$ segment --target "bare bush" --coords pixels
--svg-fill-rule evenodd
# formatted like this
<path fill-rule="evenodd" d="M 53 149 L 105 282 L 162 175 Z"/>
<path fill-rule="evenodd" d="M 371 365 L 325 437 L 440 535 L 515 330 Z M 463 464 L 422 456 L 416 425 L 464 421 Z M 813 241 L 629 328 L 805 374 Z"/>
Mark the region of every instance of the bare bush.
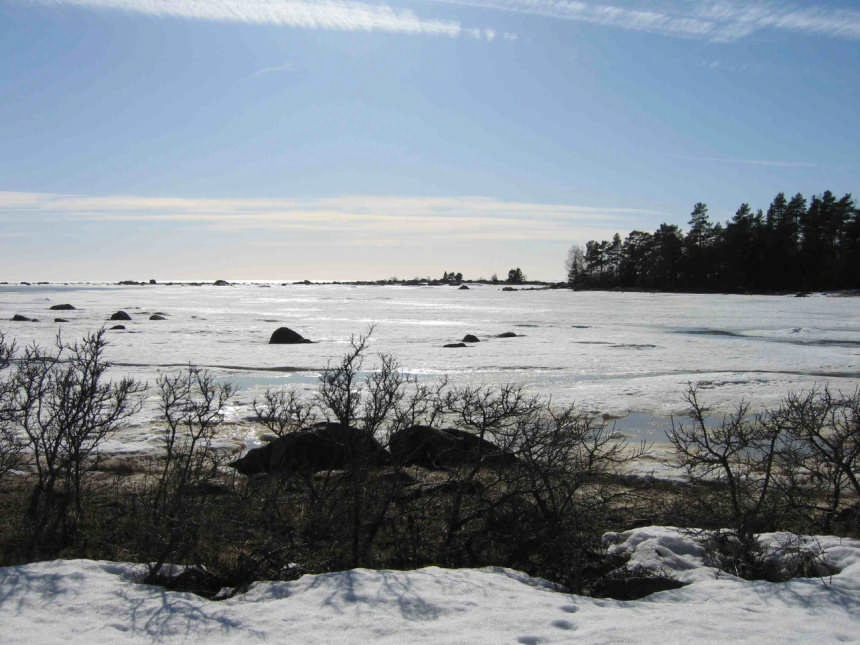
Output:
<path fill-rule="evenodd" d="M 153 535 L 147 536 L 155 551 L 154 562 L 150 564 L 150 577 L 156 577 L 169 557 L 182 560 L 194 550 L 206 505 L 211 501 L 205 489 L 218 475 L 222 457 L 213 447 L 213 441 L 224 417 L 224 408 L 233 393 L 233 386 L 217 383 L 211 373 L 190 365 L 184 372 L 170 376 L 164 375 L 158 379 L 161 415 L 164 426 L 161 439 L 163 451 L 155 482 L 148 496 Z"/>
<path fill-rule="evenodd" d="M 15 423 L 16 413 L 14 405 L 14 390 L 11 379 L 4 373 L 0 379 L 0 478 L 19 467 L 21 463 L 24 444 L 16 429 Z M 0 331 L 0 373 L 5 372 L 10 365 L 15 355 L 15 344 L 7 342 L 4 334 Z"/>
<path fill-rule="evenodd" d="M 71 536 L 82 513 L 84 474 L 98 457 L 98 450 L 103 441 L 117 430 L 124 421 L 139 410 L 141 403 L 138 395 L 145 387 L 127 378 L 114 382 L 104 381 L 110 364 L 103 358 L 107 342 L 102 330 L 84 337 L 80 343 L 65 344 L 58 336 L 55 349 L 49 351 L 36 345 L 26 347 L 17 362 L 8 387 L 13 426 L 23 434 L 30 465 L 35 471 L 36 480 L 29 503 L 28 516 L 32 548 L 36 551 L 61 547 Z"/>
<path fill-rule="evenodd" d="M 771 416 L 750 416 L 748 404 L 742 401 L 733 413 L 723 417 L 719 425 L 710 425 L 707 420 L 708 409 L 699 401 L 697 389 L 691 385 L 686 393 L 691 423 L 685 424 L 672 420 L 672 427 L 666 434 L 674 448 L 678 460 L 692 482 L 696 483 L 698 495 L 693 501 L 702 505 L 714 522 L 729 526 L 752 558 L 758 547 L 754 533 L 758 530 L 773 529 L 778 514 L 774 481 L 776 456 L 782 428 Z"/>
<path fill-rule="evenodd" d="M 368 335 L 350 338 L 351 349 L 343 357 L 337 366 L 325 369 L 320 376 L 319 386 L 317 396 L 319 406 L 327 417 L 330 415 L 345 428 L 352 428 L 357 418 L 362 396 L 360 389 L 359 375 L 364 359 L 364 355 L 372 327 Z"/>
<path fill-rule="evenodd" d="M 317 420 L 315 406 L 309 403 L 294 390 L 281 390 L 267 389 L 263 396 L 262 401 L 254 400 L 252 404 L 257 422 L 261 423 L 275 435 L 279 437 L 303 429 Z"/>
<path fill-rule="evenodd" d="M 508 458 L 512 464 L 511 448 L 515 440 L 518 422 L 533 415 L 539 407 L 538 399 L 526 393 L 522 387 L 506 385 L 497 389 L 488 387 L 462 387 L 443 393 L 442 408 L 445 419 L 472 433 L 479 441 L 475 443 L 474 454 L 459 468 L 449 473 L 458 485 L 449 487 L 452 493 L 448 499 L 444 513 L 444 535 L 440 549 L 443 562 L 462 561 L 466 555 L 474 558 L 476 539 L 480 541 L 484 518 L 493 518 L 495 510 L 501 512 L 504 501 L 482 493 L 501 485 L 502 475 L 500 470 L 487 470 L 487 464 Z"/>
<path fill-rule="evenodd" d="M 265 486 L 257 482 L 252 486 L 269 500 L 266 505 L 273 510 L 285 499 L 302 498 L 302 513 L 292 518 L 281 516 L 281 530 L 293 540 L 299 539 L 328 567 L 381 564 L 379 549 L 390 548 L 396 539 L 391 531 L 409 478 L 397 464 L 388 473 L 379 469 L 380 458 L 389 456 L 383 449 L 394 431 L 420 423 L 434 423 L 441 413 L 441 392 L 444 382 L 431 387 L 419 385 L 417 380 L 403 373 L 395 357 L 381 354 L 376 369 L 363 370 L 372 328 L 365 335 L 351 338 L 350 348 L 340 361 L 322 372 L 316 394 L 311 398 L 302 398 L 294 391 L 268 391 L 262 401 L 255 404 L 255 412 L 259 421 L 276 434 L 286 436 L 298 430 L 315 432 L 324 436 L 330 449 L 343 456 L 344 470 L 330 469 L 318 472 L 283 472 Z M 387 547 L 380 547 L 378 541 L 384 532 Z M 324 419 L 329 426 L 309 425 Z M 273 520 L 271 512 L 263 521 Z"/>
<path fill-rule="evenodd" d="M 350 567 L 366 562 L 379 530 L 392 508 L 394 489 L 389 486 L 376 486 L 380 481 L 370 479 L 370 454 L 363 447 L 375 441 L 375 435 L 392 416 L 403 398 L 403 390 L 406 380 L 393 356 L 380 355 L 380 368 L 367 375 L 362 384 L 360 377 L 369 338 L 373 330 L 372 326 L 366 335 L 351 338 L 351 348 L 337 366 L 328 368 L 321 373 L 317 400 L 324 416 L 333 416 L 341 425 L 347 460 L 345 484 L 347 494 L 345 511 L 347 518 Z M 329 506 L 334 510 L 342 505 L 336 503 Z"/>
<path fill-rule="evenodd" d="M 621 504 L 622 490 L 610 477 L 642 453 L 642 448 L 632 448 L 606 424 L 571 407 L 560 411 L 518 386 L 448 388 L 446 381 L 426 387 L 404 374 L 394 357 L 381 355 L 375 370 L 363 372 L 369 336 L 353 337 L 348 354 L 322 374 L 315 401 L 320 417 L 338 424 L 347 459 L 344 471 L 283 474 L 276 484 L 257 488 L 272 501 L 268 506 L 282 508 L 285 499 L 306 501 L 299 516 L 280 518 L 293 545 L 325 559 L 325 567 L 385 565 L 414 566 L 431 563 L 455 566 L 510 565 L 551 576 L 581 590 L 589 569 L 601 556 L 601 532 L 607 528 L 613 507 Z M 415 429 L 429 437 L 441 425 L 453 451 L 427 470 L 396 459 L 389 469 L 365 460 L 359 442 L 372 436 L 386 441 L 403 430 Z M 258 418 L 275 434 L 297 428 L 308 405 L 291 392 L 270 392 L 257 408 Z"/>
<path fill-rule="evenodd" d="M 757 541 L 753 544 L 741 540 L 733 530 L 702 531 L 698 538 L 704 549 L 704 561 L 708 565 L 735 576 L 749 580 L 766 580 L 772 582 L 783 582 L 800 577 L 823 577 L 831 575 L 838 571 L 828 562 L 820 545 L 814 538 L 798 536 L 792 533 L 786 533 L 778 536 L 767 545 Z"/>
<path fill-rule="evenodd" d="M 618 509 L 629 501 L 629 490 L 618 483 L 629 465 L 647 452 L 645 444 L 632 446 L 622 437 L 618 436 L 611 425 L 573 406 L 557 409 L 544 401 L 536 410 L 517 419 L 514 446 L 519 467 L 514 470 L 517 478 L 506 486 L 529 501 L 533 508 L 530 540 L 541 543 L 535 551 L 543 558 L 542 567 L 544 574 L 552 572 L 554 578 L 577 592 L 584 591 L 588 578 L 599 569 L 603 554 L 602 534 L 607 530 Z"/>
<path fill-rule="evenodd" d="M 822 517 L 820 527 L 828 531 L 848 496 L 853 493 L 855 504 L 860 495 L 860 396 L 860 389 L 849 395 L 832 393 L 825 388 L 799 394 L 790 394 L 775 416 L 784 428 L 785 444 L 780 454 L 780 463 L 786 490 L 793 508 L 810 512 Z"/>

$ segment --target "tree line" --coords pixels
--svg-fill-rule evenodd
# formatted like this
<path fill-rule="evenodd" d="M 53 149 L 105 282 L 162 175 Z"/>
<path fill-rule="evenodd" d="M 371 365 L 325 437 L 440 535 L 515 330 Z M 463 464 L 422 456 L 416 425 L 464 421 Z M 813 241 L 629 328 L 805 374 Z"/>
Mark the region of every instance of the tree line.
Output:
<path fill-rule="evenodd" d="M 777 194 L 767 209 L 753 211 L 748 203 L 742 203 L 732 218 L 724 224 L 710 222 L 707 205 L 701 202 L 694 204 L 686 234 L 676 225 L 664 223 L 653 233 L 633 230 L 623 239 L 617 232 L 611 240 L 588 241 L 584 249 L 575 244 L 569 251 L 567 261 L 568 284 L 574 289 L 628 288 L 673 291 L 772 292 L 803 290 L 849 289 L 860 287 L 860 212 L 849 193 L 838 199 L 832 192 L 826 191 L 807 200 L 800 192 L 788 200 L 784 193 Z"/>

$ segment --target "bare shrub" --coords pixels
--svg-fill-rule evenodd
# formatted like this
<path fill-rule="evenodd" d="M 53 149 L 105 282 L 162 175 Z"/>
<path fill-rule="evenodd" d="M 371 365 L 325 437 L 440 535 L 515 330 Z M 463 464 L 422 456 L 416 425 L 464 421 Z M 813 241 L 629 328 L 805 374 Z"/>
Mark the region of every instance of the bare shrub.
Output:
<path fill-rule="evenodd" d="M 0 478 L 19 467 L 21 463 L 24 444 L 16 429 L 15 423 L 16 415 L 14 404 L 14 390 L 11 379 L 4 373 L 0 379 Z M 7 342 L 4 334 L 0 331 L 0 374 L 7 370 L 15 356 L 15 344 Z"/>
<path fill-rule="evenodd" d="M 139 410 L 141 403 L 138 395 L 145 387 L 127 378 L 116 382 L 104 381 L 110 364 L 103 358 L 107 342 L 102 330 L 84 337 L 80 343 L 66 344 L 58 336 L 55 349 L 47 350 L 35 345 L 26 347 L 19 358 L 7 385 L 6 423 L 23 434 L 29 465 L 34 469 L 36 482 L 31 493 L 27 515 L 31 549 L 35 552 L 51 552 L 65 545 L 73 534 L 83 511 L 83 488 L 86 472 L 98 457 L 98 450 L 103 441 L 117 430 L 124 421 Z"/>
<path fill-rule="evenodd" d="M 497 520 L 499 514 L 508 515 L 503 509 L 510 498 L 500 498 L 483 493 L 502 487 L 503 476 L 501 469 L 486 469 L 490 462 L 512 457 L 509 450 L 516 440 L 517 426 L 523 419 L 530 418 L 538 410 L 539 400 L 518 386 L 506 385 L 498 388 L 464 386 L 444 393 L 442 404 L 444 419 L 477 436 L 476 453 L 461 467 L 450 471 L 450 475 L 459 485 L 450 487 L 452 493 L 446 501 L 444 512 L 444 534 L 440 548 L 440 556 L 443 562 L 451 563 L 460 562 L 483 550 L 477 548 L 476 543 L 485 538 L 481 534 L 485 529 L 484 519 Z"/>
<path fill-rule="evenodd" d="M 352 428 L 357 418 L 362 396 L 360 389 L 359 374 L 362 366 L 371 328 L 368 335 L 350 338 L 351 349 L 344 355 L 339 364 L 335 367 L 330 366 L 321 373 L 317 395 L 318 404 L 327 418 L 332 417 L 345 428 Z"/>
<path fill-rule="evenodd" d="M 15 353 L 15 346 L 14 341 L 10 342 L 7 341 L 4 333 L 0 330 L 0 369 L 6 369 L 14 357 Z"/>
<path fill-rule="evenodd" d="M 552 577 L 578 593 L 584 591 L 588 579 L 598 573 L 605 554 L 601 535 L 608 529 L 619 508 L 629 502 L 630 490 L 618 482 L 630 464 L 647 452 L 646 445 L 632 446 L 606 422 L 571 406 L 558 409 L 543 401 L 536 409 L 517 419 L 511 444 L 519 464 L 510 472 L 516 476 L 506 482 L 507 488 L 528 500 L 533 507 L 532 524 L 527 524 L 539 558 L 544 576 L 552 571 Z"/>
<path fill-rule="evenodd" d="M 702 515 L 721 525 L 730 527 L 752 556 L 757 547 L 754 531 L 773 528 L 779 513 L 774 482 L 776 457 L 782 426 L 769 416 L 750 416 L 748 404 L 742 401 L 733 413 L 725 416 L 718 425 L 708 425 L 706 408 L 700 403 L 696 388 L 691 385 L 686 394 L 689 410 L 690 424 L 673 421 L 667 436 L 674 448 L 678 460 L 695 486 L 697 494 L 692 501 L 700 505 Z"/>
<path fill-rule="evenodd" d="M 749 580 L 766 580 L 772 582 L 783 582 L 800 577 L 825 577 L 838 572 L 827 560 L 819 543 L 813 538 L 808 538 L 789 533 L 781 535 L 774 543 L 765 545 L 758 541 L 753 544 L 742 541 L 734 531 L 728 530 L 702 531 L 698 540 L 703 546 L 705 563 L 727 573 Z"/>
<path fill-rule="evenodd" d="M 282 437 L 289 433 L 300 430 L 317 420 L 315 406 L 304 399 L 295 390 L 281 390 L 267 389 L 263 396 L 262 401 L 254 400 L 253 405 L 256 420 L 278 437 Z"/>
<path fill-rule="evenodd" d="M 822 546 L 815 538 L 786 533 L 780 536 L 778 540 L 766 550 L 764 555 L 765 569 L 765 579 L 772 581 L 785 581 L 800 577 L 813 577 L 824 578 L 840 572 L 827 558 Z"/>
<path fill-rule="evenodd" d="M 162 421 L 164 425 L 161 438 L 163 451 L 156 473 L 155 481 L 147 495 L 150 512 L 150 528 L 153 534 L 146 537 L 154 550 L 154 561 L 150 565 L 150 578 L 156 578 L 169 557 L 181 561 L 194 551 L 203 523 L 207 505 L 214 503 L 208 487 L 216 480 L 224 458 L 213 446 L 213 441 L 224 417 L 224 408 L 233 393 L 233 386 L 217 383 L 210 372 L 190 365 L 183 373 L 161 376 L 158 380 Z"/>
<path fill-rule="evenodd" d="M 449 388 L 444 381 L 426 387 L 404 373 L 393 357 L 382 355 L 372 370 L 364 369 L 369 337 L 354 338 L 346 355 L 322 374 L 316 396 L 303 398 L 293 391 L 271 391 L 253 405 L 258 419 L 271 433 L 285 437 L 323 419 L 333 446 L 347 456 L 338 470 L 301 469 L 247 480 L 235 487 L 221 468 L 223 455 L 214 444 L 232 389 L 197 367 L 157 379 L 163 448 L 144 480 L 100 489 L 101 525 L 90 524 L 89 547 L 79 540 L 76 553 L 94 556 L 93 545 L 122 557 L 150 561 L 150 581 L 176 585 L 212 596 L 219 586 L 238 586 L 258 577 L 294 576 L 300 570 L 322 571 L 358 566 L 514 566 L 582 592 L 608 569 L 601 538 L 625 502 L 625 486 L 620 479 L 627 463 L 643 451 L 629 446 L 604 422 L 573 407 L 558 409 L 518 386 Z M 367 450 L 371 440 L 388 441 L 394 432 L 415 427 L 444 431 L 455 442 L 454 456 L 430 464 L 396 463 L 389 465 Z M 72 363 L 62 351 L 27 355 L 28 376 L 12 382 L 49 383 Z M 10 409 L 27 409 L 18 399 L 32 401 L 33 410 L 51 399 L 51 389 L 44 385 L 16 393 Z M 173 579 L 168 561 L 192 565 L 184 579 Z M 85 441 L 73 455 L 94 455 Z M 12 420 L 21 428 L 19 413 Z"/>
<path fill-rule="evenodd" d="M 374 371 L 363 371 L 370 336 L 353 337 L 348 354 L 322 374 L 315 402 L 319 417 L 338 424 L 346 455 L 345 470 L 310 473 L 284 473 L 265 484 L 250 482 L 272 512 L 260 521 L 279 523 L 294 552 L 309 554 L 319 567 L 370 566 L 418 566 L 431 563 L 452 566 L 478 566 L 494 564 L 518 566 L 581 590 L 603 556 L 601 536 L 625 493 L 613 478 L 644 450 L 629 446 L 605 423 L 572 407 L 559 410 L 518 386 L 448 388 L 445 381 L 426 387 L 403 373 L 394 357 L 381 355 Z M 386 444 L 397 432 L 419 426 L 429 431 L 440 427 L 458 447 L 431 470 L 396 461 L 383 469 L 364 458 L 360 442 L 374 436 Z M 300 428 L 309 405 L 291 392 L 269 392 L 257 408 L 258 419 L 276 434 Z M 291 515 L 280 514 L 280 509 L 291 505 L 300 512 Z"/>
<path fill-rule="evenodd" d="M 23 463 L 23 459 L 24 443 L 15 431 L 14 428 L 0 420 L 0 480 L 7 474 L 19 468 Z"/>
<path fill-rule="evenodd" d="M 331 512 L 322 526 L 327 525 L 334 529 L 330 521 L 339 515 L 346 516 L 344 526 L 348 528 L 348 561 L 351 567 L 367 562 L 374 542 L 392 507 L 396 490 L 388 481 L 370 477 L 371 456 L 365 447 L 372 444 L 382 429 L 393 417 L 404 397 L 404 387 L 408 380 L 401 372 L 396 359 L 389 355 L 380 355 L 380 368 L 366 375 L 362 383 L 360 376 L 369 339 L 373 331 L 372 326 L 366 335 L 351 338 L 350 349 L 336 366 L 327 368 L 320 377 L 317 401 L 323 415 L 340 423 L 347 459 L 347 466 L 342 486 L 335 482 L 335 490 L 341 488 L 340 499 L 327 497 Z"/>
<path fill-rule="evenodd" d="M 852 494 L 855 504 L 860 496 L 860 393 L 860 389 L 851 394 L 834 394 L 825 388 L 799 394 L 790 394 L 775 416 L 783 428 L 785 439 L 779 462 L 785 490 L 793 509 L 811 516 L 811 521 L 824 530 L 829 530 L 846 501 Z"/>

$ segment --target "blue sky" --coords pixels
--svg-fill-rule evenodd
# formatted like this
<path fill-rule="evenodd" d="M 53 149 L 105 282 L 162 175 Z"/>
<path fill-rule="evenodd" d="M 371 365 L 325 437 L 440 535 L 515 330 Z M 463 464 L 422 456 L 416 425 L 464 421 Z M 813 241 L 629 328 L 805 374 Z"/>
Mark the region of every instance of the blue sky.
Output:
<path fill-rule="evenodd" d="M 530 279 L 562 280 L 568 246 L 636 229 L 653 231 L 663 221 L 685 227 L 695 201 L 708 203 L 713 221 L 728 220 L 742 201 L 764 209 L 776 193 L 858 193 L 860 180 L 860 9 L 852 2 L 762 2 L 467 0 L 305 2 L 286 0 L 0 0 L 0 280 L 237 279 L 364 279 L 423 276 L 458 270 L 468 277 L 489 277 L 519 265 Z"/>

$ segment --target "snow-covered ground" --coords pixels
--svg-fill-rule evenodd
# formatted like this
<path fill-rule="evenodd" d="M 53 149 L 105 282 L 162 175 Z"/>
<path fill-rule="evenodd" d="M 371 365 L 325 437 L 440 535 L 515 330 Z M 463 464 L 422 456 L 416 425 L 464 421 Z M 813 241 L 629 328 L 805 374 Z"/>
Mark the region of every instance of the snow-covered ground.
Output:
<path fill-rule="evenodd" d="M 632 554 L 632 563 L 658 569 L 689 584 L 683 588 L 657 593 L 638 601 L 613 601 L 560 593 L 547 583 L 508 569 L 450 570 L 432 567 L 414 571 L 357 570 L 305 576 L 294 582 L 257 582 L 244 594 L 219 602 L 136 583 L 144 569 L 139 565 L 78 560 L 42 562 L 0 569 L 0 643 L 257 643 L 522 643 L 816 643 L 860 642 L 860 540 L 817 537 L 826 559 L 842 571 L 830 577 L 798 579 L 785 583 L 747 582 L 705 566 L 699 544 L 676 528 L 646 527 L 607 536 L 614 550 Z M 763 541 L 777 544 L 780 535 L 767 535 Z"/>

